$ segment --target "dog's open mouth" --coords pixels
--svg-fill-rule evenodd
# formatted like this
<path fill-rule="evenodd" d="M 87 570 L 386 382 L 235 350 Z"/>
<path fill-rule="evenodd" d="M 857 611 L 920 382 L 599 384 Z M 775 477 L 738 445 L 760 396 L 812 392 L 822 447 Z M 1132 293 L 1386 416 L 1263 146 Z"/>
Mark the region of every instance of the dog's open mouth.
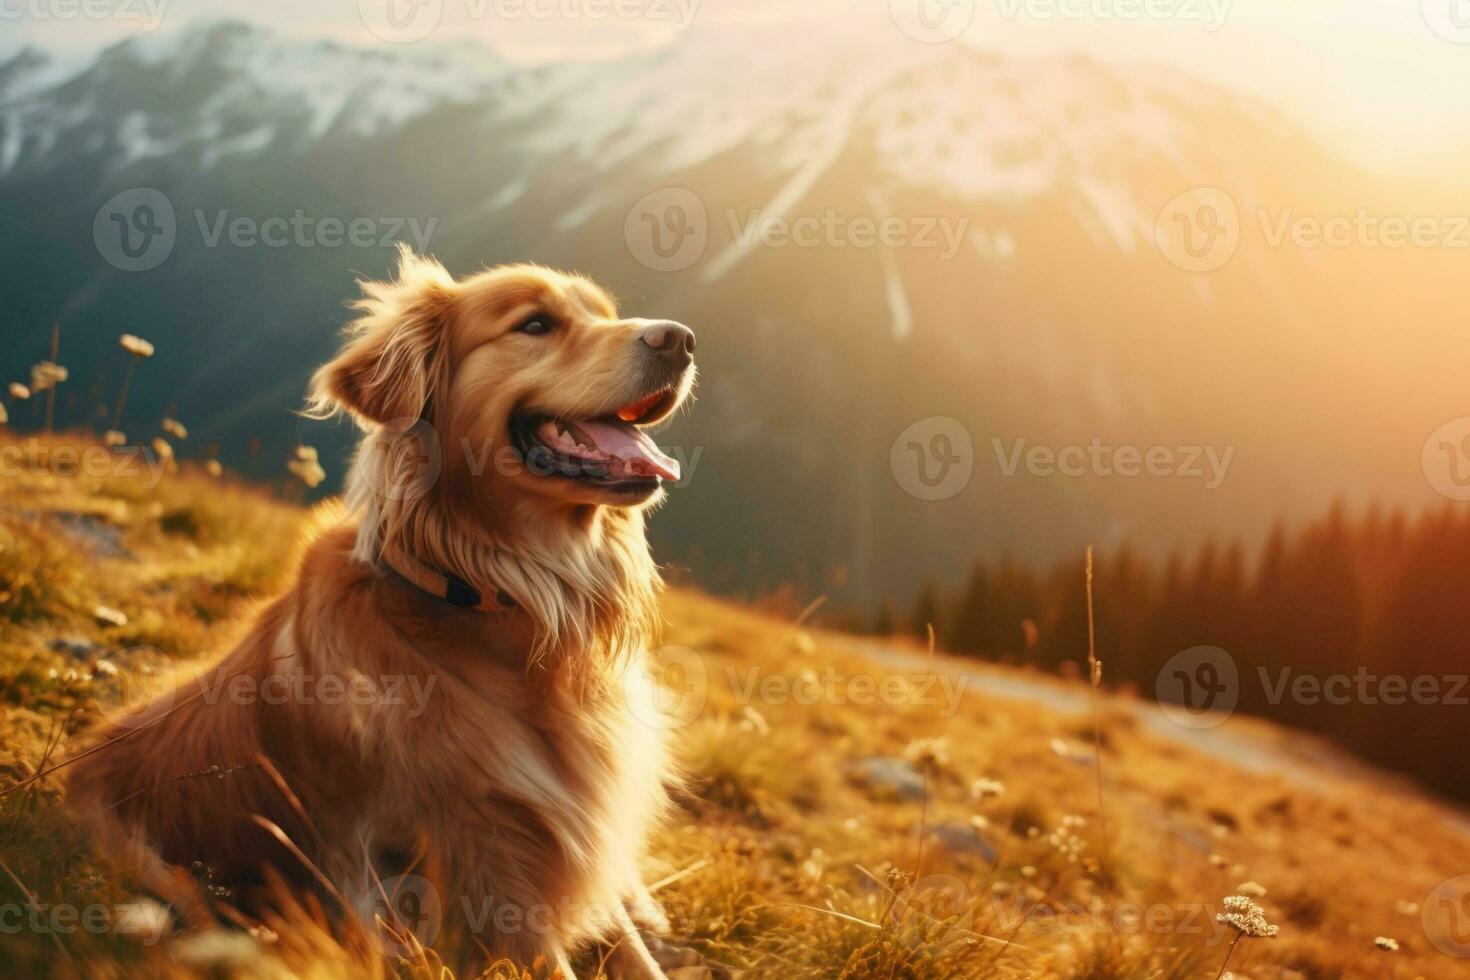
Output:
<path fill-rule="evenodd" d="M 673 389 L 664 389 L 623 407 L 611 415 L 588 419 L 570 419 L 534 412 L 518 414 L 513 424 L 514 437 L 527 466 L 534 474 L 574 479 L 617 492 L 638 492 L 657 488 L 661 480 L 677 481 L 680 477 L 680 463 L 663 452 L 639 426 L 661 419 L 668 411 L 676 397 Z"/>

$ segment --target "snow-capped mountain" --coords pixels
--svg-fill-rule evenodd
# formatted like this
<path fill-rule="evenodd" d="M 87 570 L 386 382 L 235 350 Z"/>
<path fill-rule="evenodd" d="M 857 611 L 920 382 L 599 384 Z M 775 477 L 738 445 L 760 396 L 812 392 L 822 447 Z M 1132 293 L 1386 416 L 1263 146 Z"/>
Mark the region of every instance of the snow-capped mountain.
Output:
<path fill-rule="evenodd" d="M 689 34 L 664 48 L 610 61 L 513 65 L 470 43 L 363 49 L 286 38 L 231 22 L 124 42 L 72 63 L 27 48 L 0 65 L 0 192 L 12 213 L 0 235 L 14 334 L 0 367 L 20 377 L 59 318 L 81 413 L 91 385 L 106 390 L 115 334 L 131 329 L 159 343 L 137 418 L 174 403 L 201 440 L 218 440 L 233 461 L 253 434 L 278 456 L 299 432 L 292 416 L 311 368 L 331 349 L 355 275 L 380 275 L 391 261 L 390 238 L 415 241 L 459 272 L 518 258 L 580 268 L 611 286 L 632 312 L 679 316 L 699 329 L 705 375 L 698 409 L 668 437 L 700 460 L 659 523 L 666 552 L 717 586 L 753 588 L 794 577 L 815 587 L 835 575 L 859 595 L 908 590 L 919 577 L 998 546 L 1041 555 L 1130 533 L 1166 542 L 1213 530 L 1253 529 L 1261 514 L 1313 508 L 1336 489 L 1403 497 L 1410 481 L 1373 463 L 1435 413 L 1421 369 L 1465 352 L 1442 301 L 1465 292 L 1449 256 L 1416 264 L 1417 289 L 1364 295 L 1366 283 L 1392 281 L 1394 256 L 1264 246 L 1255 213 L 1335 213 L 1397 197 L 1320 150 L 1275 110 L 1175 72 L 1074 58 L 1008 59 L 958 45 L 913 44 L 902 36 L 856 34 L 819 45 L 771 43 L 771 27 Z M 1215 445 L 1239 448 L 1229 484 L 1209 492 L 1190 479 L 1139 481 L 1007 475 L 992 442 Z M 1405 381 L 1384 384 L 1401 429 L 1350 448 L 1323 443 L 1316 422 L 1344 376 L 1383 368 L 1370 319 L 1385 310 L 1411 311 L 1430 338 L 1420 361 L 1393 353 Z M 892 440 L 913 421 L 934 416 L 958 418 L 972 433 L 976 475 L 963 493 L 941 503 L 915 499 L 889 469 Z M 1224 187 L 1241 214 L 1241 248 L 1229 264 L 1202 274 L 1172 265 L 1155 242 L 1161 210 L 1196 187 Z M 174 215 L 169 254 L 154 266 L 129 272 L 98 238 L 105 203 L 136 187 L 159 192 Z M 697 226 L 694 251 L 668 261 L 637 243 L 647 201 L 667 194 Z M 325 233 L 329 219 L 371 227 L 355 246 Z M 279 245 L 263 241 L 271 218 L 291 229 Z M 340 449 L 347 434 L 301 433 Z M 864 241 L 863 223 L 895 237 Z"/>

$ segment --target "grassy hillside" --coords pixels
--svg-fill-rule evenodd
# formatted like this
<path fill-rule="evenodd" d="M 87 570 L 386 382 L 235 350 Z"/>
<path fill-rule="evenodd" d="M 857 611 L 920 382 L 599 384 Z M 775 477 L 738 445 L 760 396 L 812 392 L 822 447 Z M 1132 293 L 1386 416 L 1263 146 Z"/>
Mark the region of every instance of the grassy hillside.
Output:
<path fill-rule="evenodd" d="M 646 872 L 674 921 L 675 940 L 753 978 L 1217 978 L 1227 958 L 1236 978 L 1440 978 L 1464 968 L 1426 935 L 1421 908 L 1435 887 L 1470 868 L 1470 831 L 1457 815 L 1368 770 L 1318 761 L 1312 746 L 1258 723 L 1228 723 L 1214 742 L 1190 742 L 1146 722 L 1150 707 L 1104 693 L 1101 703 L 1101 820 L 1091 714 L 1069 710 L 1087 688 L 888 648 L 819 630 L 820 609 L 803 622 L 677 590 L 666 598 L 665 674 L 690 783 L 672 823 L 658 835 Z M 304 902 L 269 921 L 191 933 L 171 931 L 168 915 L 95 857 L 63 818 L 58 777 L 32 777 L 80 745 L 97 719 L 166 674 L 195 667 L 227 647 L 260 599 L 283 585 L 309 515 L 249 487 L 188 468 L 160 475 L 87 475 L 51 456 L 56 446 L 32 448 L 0 490 L 0 953 L 0 973 L 17 976 L 443 976 L 435 954 L 404 937 L 383 957 L 375 939 Z M 1280 935 L 1248 939 L 1216 920 L 1227 895 L 1253 896 Z M 521 966 L 502 965 L 491 976 L 519 977 Z M 1041 692 L 1022 701 L 997 692 Z"/>

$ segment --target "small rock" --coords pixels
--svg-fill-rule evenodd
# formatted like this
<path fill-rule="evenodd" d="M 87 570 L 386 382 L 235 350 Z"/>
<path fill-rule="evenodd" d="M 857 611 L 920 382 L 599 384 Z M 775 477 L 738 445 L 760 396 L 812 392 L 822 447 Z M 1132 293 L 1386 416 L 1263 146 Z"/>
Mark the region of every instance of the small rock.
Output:
<path fill-rule="evenodd" d="M 895 757 L 875 757 L 858 762 L 853 768 L 854 775 L 871 790 L 880 795 L 896 796 L 905 800 L 919 800 L 924 798 L 926 789 L 924 777 L 913 764 L 904 759 Z"/>
<path fill-rule="evenodd" d="M 96 557 L 133 560 L 134 556 L 123 543 L 123 529 L 113 525 L 103 518 L 95 514 L 72 512 L 56 512 L 51 517 L 75 544 L 87 550 Z"/>
<path fill-rule="evenodd" d="M 953 854 L 973 854 L 988 862 L 994 862 L 998 856 L 998 852 L 994 845 L 988 840 L 974 827 L 968 824 L 957 822 L 944 822 L 931 827 L 927 836 L 936 841 L 944 850 Z"/>
<path fill-rule="evenodd" d="M 97 645 L 83 638 L 77 637 L 54 637 L 49 644 L 49 648 L 54 652 L 63 653 L 77 660 L 86 660 L 92 657 L 98 650 Z"/>

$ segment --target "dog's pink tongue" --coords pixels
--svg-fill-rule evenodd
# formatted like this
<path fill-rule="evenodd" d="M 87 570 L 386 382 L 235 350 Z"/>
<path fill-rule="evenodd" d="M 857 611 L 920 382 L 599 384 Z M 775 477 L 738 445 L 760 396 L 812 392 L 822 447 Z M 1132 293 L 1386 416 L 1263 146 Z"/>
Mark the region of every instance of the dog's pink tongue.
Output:
<path fill-rule="evenodd" d="M 597 420 L 577 421 L 576 427 L 594 442 L 599 450 L 624 462 L 632 473 L 645 476 L 656 475 L 672 481 L 679 481 L 681 471 L 679 463 L 663 453 L 651 439 L 640 430 L 630 425 L 614 424 Z"/>

